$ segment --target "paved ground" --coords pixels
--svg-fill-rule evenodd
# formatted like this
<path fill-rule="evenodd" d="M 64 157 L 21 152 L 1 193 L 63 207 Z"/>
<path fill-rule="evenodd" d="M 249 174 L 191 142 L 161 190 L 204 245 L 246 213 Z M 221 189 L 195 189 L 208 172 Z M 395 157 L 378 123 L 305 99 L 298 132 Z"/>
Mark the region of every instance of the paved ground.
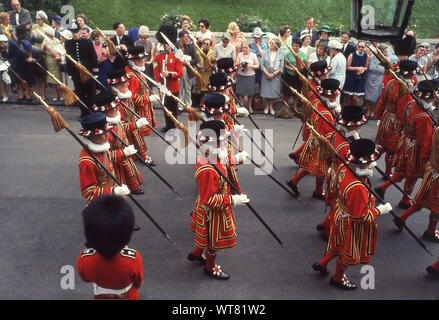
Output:
<path fill-rule="evenodd" d="M 310 268 L 324 253 L 325 244 L 314 227 L 325 217 L 323 202 L 310 198 L 315 183 L 313 178 L 307 176 L 300 185 L 301 198 L 307 205 L 301 205 L 267 177 L 254 175 L 252 165 L 240 166 L 238 173 L 242 188 L 255 208 L 290 250 L 288 255 L 246 207 L 236 207 L 238 242 L 237 247 L 219 253 L 217 261 L 232 276 L 228 282 L 215 281 L 204 275 L 201 267 L 186 260 L 186 256 L 193 247 L 193 236 L 188 227 L 197 189 L 194 180 L 194 166 L 190 164 L 168 165 L 164 158 L 165 144 L 154 135 L 147 139 L 151 156 L 160 163 L 157 169 L 183 195 L 180 199 L 142 165 L 140 169 L 145 179 L 145 195 L 138 196 L 139 201 L 177 243 L 174 248 L 139 210 L 135 208 L 137 222 L 143 229 L 134 234 L 130 246 L 141 253 L 144 263 L 144 282 L 140 291 L 140 298 L 150 300 L 186 300 L 247 299 L 251 300 L 334 299 L 439 299 L 438 283 L 427 276 L 425 270 L 439 256 L 439 244 L 426 243 L 435 256 L 427 255 L 406 232 L 397 234 L 390 215 L 379 217 L 379 239 L 377 251 L 371 262 L 375 272 L 375 290 L 360 289 L 350 293 L 342 292 L 329 286 L 329 277 L 323 278 Z M 0 235 L 0 299 L 91 299 L 92 286 L 82 282 L 75 273 L 74 290 L 65 290 L 61 288 L 62 266 L 75 266 L 77 255 L 85 247 L 81 216 L 85 200 L 80 196 L 77 161 L 81 148 L 65 130 L 55 134 L 52 128 L 49 115 L 39 106 L 18 106 L 9 104 L 0 106 L 1 118 L 0 141 L 0 166 L 3 178 L 0 183 L 0 224 L 2 228 Z M 283 120 L 256 114 L 255 118 L 261 127 L 274 129 L 275 163 L 279 171 L 272 173 L 282 182 L 294 175 L 296 167 L 287 156 L 299 127 L 299 120 Z M 422 235 L 428 220 L 428 212 L 423 210 L 408 219 L 408 224 L 417 235 Z M 79 131 L 78 110 L 62 106 L 59 110 L 75 132 Z M 347 269 L 350 279 L 359 284 L 363 275 L 360 267 Z M 362 132 L 363 137 L 374 138 L 376 130 L 376 122 L 372 120 Z M 386 196 L 395 207 L 400 198 L 396 188 L 390 187 Z M 376 174 L 371 181 L 377 186 L 382 180 Z M 163 124 L 163 112 L 157 111 L 159 123 Z M 248 128 L 253 128 L 249 120 L 240 118 Z M 332 273 L 336 267 L 332 261 L 329 268 Z"/>

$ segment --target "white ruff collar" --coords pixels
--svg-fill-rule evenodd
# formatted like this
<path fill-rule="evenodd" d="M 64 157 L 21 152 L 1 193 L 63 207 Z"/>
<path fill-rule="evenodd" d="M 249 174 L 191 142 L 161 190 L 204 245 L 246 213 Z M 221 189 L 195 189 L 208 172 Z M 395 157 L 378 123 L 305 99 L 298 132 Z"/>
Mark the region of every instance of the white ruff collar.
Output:
<path fill-rule="evenodd" d="M 145 65 L 142 67 L 137 66 L 134 62 L 130 61 L 130 65 L 131 69 L 135 70 L 136 71 L 144 72 L 145 70 Z"/>
<path fill-rule="evenodd" d="M 116 87 L 112 87 L 112 90 L 117 94 L 118 98 L 124 100 L 122 99 L 127 99 L 131 98 L 132 94 L 130 90 L 129 90 L 125 93 L 121 93 Z"/>
<path fill-rule="evenodd" d="M 118 124 L 121 120 L 121 115 L 118 109 L 117 112 L 117 116 L 113 117 L 106 116 L 106 121 L 111 124 Z"/>
<path fill-rule="evenodd" d="M 103 144 L 97 144 L 88 139 L 84 139 L 84 142 L 87 147 L 91 152 L 96 153 L 103 153 L 107 151 L 109 151 L 110 147 L 109 141 Z"/>

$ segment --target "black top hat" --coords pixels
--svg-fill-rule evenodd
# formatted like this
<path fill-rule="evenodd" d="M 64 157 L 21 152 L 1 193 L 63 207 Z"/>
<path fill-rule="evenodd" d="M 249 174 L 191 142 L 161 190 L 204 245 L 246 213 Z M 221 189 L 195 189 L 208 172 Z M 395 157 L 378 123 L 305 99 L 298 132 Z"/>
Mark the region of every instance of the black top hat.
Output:
<path fill-rule="evenodd" d="M 127 81 L 132 78 L 128 75 L 127 76 L 125 69 L 118 69 L 111 71 L 108 75 L 107 84 L 113 85 Z"/>
<path fill-rule="evenodd" d="M 211 91 L 218 92 L 222 91 L 229 87 L 233 85 L 233 80 L 228 77 L 226 73 L 222 72 L 218 72 L 213 74 L 209 77 L 209 82 L 208 87 Z"/>
<path fill-rule="evenodd" d="M 378 160 L 381 154 L 377 149 L 374 141 L 367 139 L 359 139 L 351 142 L 350 145 L 347 156 L 347 160 L 353 164 L 361 165 L 362 164 L 367 164 Z"/>
<path fill-rule="evenodd" d="M 232 58 L 220 58 L 217 62 L 217 71 L 215 72 L 223 72 L 227 74 L 229 74 L 237 70 L 237 66 L 235 66 L 234 61 Z"/>
<path fill-rule="evenodd" d="M 158 42 L 162 44 L 168 44 L 161 34 L 162 33 L 174 44 L 176 43 L 177 39 L 177 30 L 174 26 L 165 24 L 162 24 L 159 29 L 156 33 L 155 35 Z"/>
<path fill-rule="evenodd" d="M 91 98 L 91 102 L 93 103 L 93 111 L 96 112 L 104 112 L 117 108 L 120 104 L 120 102 L 117 98 L 115 101 L 115 97 L 112 92 L 107 90 L 103 90 L 102 92 L 95 96 Z"/>
<path fill-rule="evenodd" d="M 345 105 L 347 106 L 343 106 L 341 111 L 341 115 L 338 120 L 338 123 L 343 126 L 347 128 L 357 126 L 361 126 L 367 123 L 367 119 L 364 115 L 363 110 L 361 106 L 351 105 Z"/>
<path fill-rule="evenodd" d="M 123 197 L 114 195 L 103 195 L 93 201 L 82 211 L 83 221 L 87 247 L 93 248 L 106 259 L 110 259 L 123 249 L 129 243 L 134 227 L 135 221 L 135 217 L 131 207 Z"/>
<path fill-rule="evenodd" d="M 80 121 L 82 128 L 78 133 L 80 135 L 88 138 L 90 137 L 97 136 L 105 134 L 112 129 L 112 126 L 107 123 L 105 114 L 101 113 L 95 113 L 87 115 L 80 118 Z"/>
<path fill-rule="evenodd" d="M 128 49 L 128 54 L 127 58 L 131 60 L 136 59 L 140 59 L 144 57 L 145 57 L 145 48 L 142 46 L 133 46 Z"/>
<path fill-rule="evenodd" d="M 325 60 L 318 60 L 310 65 L 310 69 L 313 77 L 319 77 L 328 73 L 331 69 Z"/>
<path fill-rule="evenodd" d="M 439 85 L 437 81 L 435 80 L 423 80 L 418 83 L 417 87 L 414 91 L 414 95 L 419 98 L 422 99 L 430 99 L 434 98 L 434 91 L 438 89 Z"/>
<path fill-rule="evenodd" d="M 213 93 L 205 95 L 204 100 L 204 104 L 200 104 L 200 110 L 210 116 L 212 116 L 218 114 L 222 114 L 226 112 L 230 109 L 230 105 L 229 104 L 225 104 L 226 100 L 226 98 L 223 94 L 217 93 Z"/>
<path fill-rule="evenodd" d="M 200 130 L 197 135 L 199 141 L 204 143 L 207 142 L 223 141 L 224 140 L 229 136 L 229 132 L 225 130 L 225 124 L 223 121 L 217 120 L 209 120 L 211 121 L 206 121 L 201 124 L 200 126 Z"/>
<path fill-rule="evenodd" d="M 67 29 L 73 33 L 75 33 L 79 32 L 81 28 L 77 22 L 76 20 L 73 20 L 71 24 L 69 25 Z"/>
<path fill-rule="evenodd" d="M 416 46 L 416 40 L 414 37 L 410 36 L 405 36 L 404 38 L 396 42 L 395 45 L 394 51 L 396 56 L 408 56 L 412 55 Z"/>
<path fill-rule="evenodd" d="M 414 75 L 419 71 L 419 68 L 417 62 L 413 60 L 400 60 L 395 70 L 397 72 L 405 75 L 409 74 Z"/>
<path fill-rule="evenodd" d="M 317 91 L 322 95 L 327 96 L 331 96 L 338 95 L 342 92 L 339 86 L 340 84 L 339 80 L 335 79 L 325 79 L 321 81 L 321 85 L 317 88 Z"/>

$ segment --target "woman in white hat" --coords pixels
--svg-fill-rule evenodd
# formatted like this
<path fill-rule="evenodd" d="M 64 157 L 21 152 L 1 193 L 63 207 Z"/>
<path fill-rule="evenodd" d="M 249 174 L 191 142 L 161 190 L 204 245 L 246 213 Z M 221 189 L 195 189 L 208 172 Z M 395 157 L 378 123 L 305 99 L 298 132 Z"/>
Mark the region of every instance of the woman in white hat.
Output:
<path fill-rule="evenodd" d="M 34 41 L 33 45 L 34 45 L 41 49 L 44 38 L 42 35 L 44 32 L 45 27 L 49 27 L 46 23 L 48 19 L 47 15 L 44 11 L 40 10 L 41 11 L 37 11 L 35 19 L 36 23 L 32 26 L 32 37 Z"/>
<path fill-rule="evenodd" d="M 139 27 L 139 33 L 138 31 L 139 40 L 137 40 L 134 44 L 134 46 L 143 46 L 145 50 L 145 73 L 152 78 L 154 78 L 153 67 L 153 62 L 156 55 L 156 48 L 155 46 L 150 39 L 148 34 L 149 30 L 150 29 L 146 26 L 143 25 Z"/>
<path fill-rule="evenodd" d="M 55 29 L 49 26 L 44 27 L 44 32 L 47 37 L 43 41 L 41 49 L 43 53 L 44 58 L 44 62 L 47 70 L 59 80 L 63 79 L 62 78 L 60 63 L 61 59 L 62 47 L 61 41 L 55 37 Z M 54 97 L 52 100 L 53 102 L 57 101 L 62 98 L 57 82 L 48 75 L 46 77 L 46 83 L 54 89 Z M 45 92 L 43 84 L 43 94 Z M 45 93 L 43 96 L 43 99 L 45 97 Z"/>

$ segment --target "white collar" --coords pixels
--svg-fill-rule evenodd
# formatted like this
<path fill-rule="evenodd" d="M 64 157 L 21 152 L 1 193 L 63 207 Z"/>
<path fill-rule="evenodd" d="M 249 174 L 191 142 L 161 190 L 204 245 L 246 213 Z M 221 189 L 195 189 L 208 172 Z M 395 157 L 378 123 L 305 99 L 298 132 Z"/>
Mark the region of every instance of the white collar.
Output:
<path fill-rule="evenodd" d="M 126 93 L 122 93 L 114 86 L 113 85 L 112 89 L 117 95 L 119 99 L 123 99 L 122 100 L 131 98 L 132 94 L 130 90 L 129 89 Z"/>
<path fill-rule="evenodd" d="M 121 120 L 121 115 L 118 109 L 117 111 L 117 115 L 114 117 L 112 117 L 106 116 L 106 121 L 110 124 L 118 124 Z"/>
<path fill-rule="evenodd" d="M 84 143 L 90 151 L 94 153 L 103 153 L 109 150 L 110 149 L 110 145 L 109 142 L 107 142 L 103 144 L 97 144 L 88 139 L 83 139 Z"/>

